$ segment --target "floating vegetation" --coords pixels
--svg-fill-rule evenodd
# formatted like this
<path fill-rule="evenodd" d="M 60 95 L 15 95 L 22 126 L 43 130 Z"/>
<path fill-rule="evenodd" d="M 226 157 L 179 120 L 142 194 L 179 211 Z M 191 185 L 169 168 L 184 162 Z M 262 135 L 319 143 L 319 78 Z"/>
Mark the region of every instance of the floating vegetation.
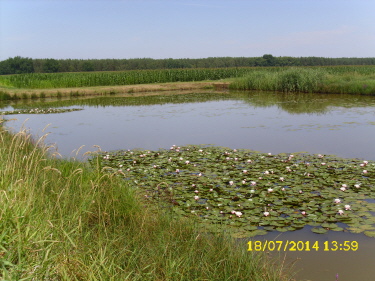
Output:
<path fill-rule="evenodd" d="M 90 160 L 94 164 L 96 159 L 100 165 L 110 172 L 115 172 L 132 182 L 143 192 L 146 199 L 158 204 L 165 203 L 178 215 L 194 217 L 208 224 L 211 230 L 219 230 L 221 225 L 234 232 L 237 237 L 246 237 L 263 234 L 269 231 L 294 231 L 308 225 L 315 226 L 311 230 L 316 233 L 324 233 L 330 230 L 357 233 L 363 232 L 370 237 L 375 235 L 375 204 L 366 199 L 375 198 L 375 163 L 356 159 L 344 159 L 330 155 L 314 155 L 303 153 L 289 154 L 283 153 L 275 155 L 255 152 L 248 150 L 240 150 L 209 146 L 189 146 L 181 147 L 173 146 L 168 150 L 151 151 L 135 150 L 106 152 Z"/>
<path fill-rule="evenodd" d="M 75 111 L 79 111 L 83 109 L 81 108 L 71 108 L 67 109 L 57 108 L 33 108 L 29 109 L 24 109 L 9 111 L 0 111 L 0 115 L 5 115 L 24 114 L 43 114 L 62 113 Z"/>

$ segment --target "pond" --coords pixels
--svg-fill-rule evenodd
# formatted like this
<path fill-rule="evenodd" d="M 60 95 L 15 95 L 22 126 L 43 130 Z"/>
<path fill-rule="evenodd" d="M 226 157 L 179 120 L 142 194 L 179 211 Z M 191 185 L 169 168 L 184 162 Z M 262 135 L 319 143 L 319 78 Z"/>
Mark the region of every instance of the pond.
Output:
<path fill-rule="evenodd" d="M 6 123 L 17 132 L 22 126 L 31 130 L 34 135 L 40 136 L 48 132 L 47 143 L 55 143 L 59 153 L 67 157 L 71 156 L 82 158 L 83 152 L 97 150 L 93 145 L 99 145 L 103 151 L 138 148 L 148 150 L 168 149 L 173 145 L 181 146 L 207 144 L 226 147 L 230 149 L 248 149 L 272 154 L 305 152 L 312 154 L 335 155 L 346 158 L 358 158 L 364 160 L 375 160 L 375 97 L 363 96 L 313 94 L 287 94 L 260 92 L 219 92 L 203 91 L 199 93 L 165 93 L 159 96 L 121 97 L 121 95 L 59 101 L 4 104 L 0 111 L 14 110 L 19 111 L 34 108 L 66 108 L 83 110 L 56 114 L 20 114 L 6 116 L 17 119 Z M 307 226 L 301 230 L 281 233 L 273 232 L 247 239 L 253 241 L 308 241 L 312 245 L 318 241 L 320 246 L 319 250 L 269 252 L 274 255 L 287 255 L 286 264 L 298 258 L 295 268 L 300 271 L 297 276 L 297 280 L 335 280 L 337 272 L 340 280 L 372 280 L 375 275 L 375 268 L 366 266 L 375 262 L 375 239 L 361 234 L 330 231 L 324 234 L 313 234 Z M 343 246 L 345 241 L 358 242 L 358 250 L 351 250 L 324 251 L 324 244 L 326 242 L 336 241 Z M 49 124 L 48 128 L 43 132 L 41 130 Z"/>

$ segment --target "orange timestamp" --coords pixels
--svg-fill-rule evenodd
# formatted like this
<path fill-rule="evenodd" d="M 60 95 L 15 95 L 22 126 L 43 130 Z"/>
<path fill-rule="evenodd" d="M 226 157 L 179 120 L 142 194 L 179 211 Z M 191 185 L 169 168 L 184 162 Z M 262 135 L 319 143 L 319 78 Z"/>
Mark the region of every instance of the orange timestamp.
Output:
<path fill-rule="evenodd" d="M 317 241 L 288 241 L 290 240 L 283 241 L 266 240 L 262 241 L 248 241 L 248 251 L 357 251 L 359 247 L 359 243 L 356 241 L 345 241 L 341 242 L 335 241 L 327 241 L 323 242 Z"/>

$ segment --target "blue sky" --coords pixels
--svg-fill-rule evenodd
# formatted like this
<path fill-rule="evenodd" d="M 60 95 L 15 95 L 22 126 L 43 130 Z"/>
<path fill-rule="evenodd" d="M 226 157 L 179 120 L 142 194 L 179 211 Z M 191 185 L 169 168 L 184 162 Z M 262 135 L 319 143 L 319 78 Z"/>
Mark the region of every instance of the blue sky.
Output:
<path fill-rule="evenodd" d="M 15 56 L 36 58 L 75 59 L 128 58 L 181 58 L 232 57 L 254 57 L 270 54 L 276 56 L 375 57 L 375 23 L 374 18 L 375 0 L 158 0 L 74 0 L 0 0 L 0 61 Z"/>

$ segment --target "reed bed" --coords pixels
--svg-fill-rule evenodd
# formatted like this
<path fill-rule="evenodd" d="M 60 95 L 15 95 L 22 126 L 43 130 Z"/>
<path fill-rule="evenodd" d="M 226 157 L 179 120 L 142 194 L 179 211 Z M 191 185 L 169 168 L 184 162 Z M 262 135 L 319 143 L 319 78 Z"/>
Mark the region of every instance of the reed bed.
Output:
<path fill-rule="evenodd" d="M 210 234 L 201 229 L 191 221 L 174 217 L 163 209 L 146 205 L 137 193 L 137 188 L 122 180 L 114 174 L 103 173 L 100 167 L 100 158 L 94 158 L 95 165 L 59 158 L 53 147 L 46 147 L 43 143 L 44 136 L 38 140 L 33 140 L 25 129 L 13 135 L 0 126 L 0 280 L 252 280 L 292 280 L 286 273 L 285 265 L 272 261 L 262 254 L 247 252 L 247 245 L 234 241 L 223 234 Z"/>
<path fill-rule="evenodd" d="M 242 77 L 236 79 L 229 85 L 229 89 L 248 90 L 277 91 L 282 92 L 329 93 L 338 93 L 375 95 L 375 66 L 337 66 L 335 67 L 306 67 L 278 68 L 277 71 L 271 71 L 267 69 L 251 72 Z"/>

